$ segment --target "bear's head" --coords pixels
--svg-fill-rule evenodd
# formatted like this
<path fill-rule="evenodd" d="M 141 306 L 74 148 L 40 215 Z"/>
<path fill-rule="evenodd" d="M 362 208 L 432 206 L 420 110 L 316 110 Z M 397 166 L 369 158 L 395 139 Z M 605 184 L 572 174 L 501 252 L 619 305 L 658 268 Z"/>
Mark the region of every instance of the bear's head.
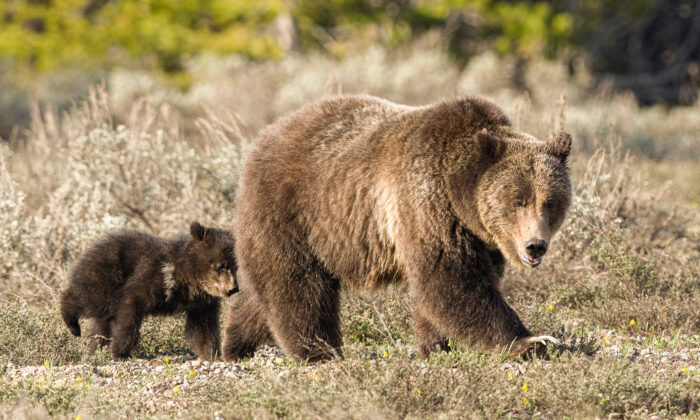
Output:
<path fill-rule="evenodd" d="M 239 291 L 236 274 L 237 266 L 234 252 L 235 244 L 233 235 L 229 231 L 203 226 L 195 221 L 190 225 L 190 234 L 193 240 L 191 249 L 188 256 L 198 282 L 197 287 L 202 291 L 213 296 L 224 297 L 230 296 Z"/>
<path fill-rule="evenodd" d="M 455 206 L 458 214 L 462 213 L 475 234 L 488 244 L 497 247 L 511 263 L 534 267 L 539 265 L 548 249 L 551 238 L 561 225 L 571 201 L 572 188 L 567 160 L 571 147 L 571 136 L 563 131 L 553 140 L 542 141 L 517 131 L 508 126 L 504 126 L 492 132 L 481 131 L 476 134 L 475 142 L 478 147 L 478 159 L 481 163 L 480 168 L 474 176 L 475 189 L 469 194 L 461 195 L 462 203 Z"/>

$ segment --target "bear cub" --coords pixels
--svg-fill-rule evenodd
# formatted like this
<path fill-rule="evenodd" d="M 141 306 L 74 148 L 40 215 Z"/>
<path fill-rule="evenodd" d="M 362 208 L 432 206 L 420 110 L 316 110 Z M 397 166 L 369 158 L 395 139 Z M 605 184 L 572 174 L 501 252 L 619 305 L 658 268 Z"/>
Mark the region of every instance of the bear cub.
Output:
<path fill-rule="evenodd" d="M 219 352 L 219 317 L 221 298 L 230 296 L 238 291 L 233 235 L 227 231 L 203 226 L 194 221 L 190 227 L 190 234 L 171 239 L 164 239 L 137 231 L 123 231 L 108 235 L 90 247 L 78 262 L 71 273 L 68 286 L 62 294 L 60 304 L 62 318 L 73 335 L 81 336 L 79 318 L 92 318 L 94 322 L 90 335 L 89 352 L 93 353 L 98 345 L 106 345 L 111 338 L 110 349 L 113 359 L 127 358 L 139 340 L 139 329 L 145 315 L 166 315 L 186 311 L 185 337 L 199 358 L 206 359 L 216 357 Z"/>

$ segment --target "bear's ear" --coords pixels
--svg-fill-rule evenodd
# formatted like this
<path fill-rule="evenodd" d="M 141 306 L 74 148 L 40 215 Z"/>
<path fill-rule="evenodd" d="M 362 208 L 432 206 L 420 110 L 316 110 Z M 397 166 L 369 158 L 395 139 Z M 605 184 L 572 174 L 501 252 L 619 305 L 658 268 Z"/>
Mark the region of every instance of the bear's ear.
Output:
<path fill-rule="evenodd" d="M 206 228 L 205 228 L 196 221 L 191 223 L 190 229 L 190 233 L 193 238 L 199 241 L 203 241 L 205 239 L 206 235 Z"/>
<path fill-rule="evenodd" d="M 561 131 L 555 138 L 547 143 L 547 151 L 552 154 L 558 157 L 562 162 L 566 162 L 569 155 L 571 149 L 572 139 L 569 133 Z"/>
<path fill-rule="evenodd" d="M 476 133 L 476 141 L 480 148 L 483 155 L 487 157 L 492 162 L 494 162 L 500 158 L 503 153 L 505 149 L 505 145 L 502 140 L 489 134 L 487 129 L 485 128 Z"/>

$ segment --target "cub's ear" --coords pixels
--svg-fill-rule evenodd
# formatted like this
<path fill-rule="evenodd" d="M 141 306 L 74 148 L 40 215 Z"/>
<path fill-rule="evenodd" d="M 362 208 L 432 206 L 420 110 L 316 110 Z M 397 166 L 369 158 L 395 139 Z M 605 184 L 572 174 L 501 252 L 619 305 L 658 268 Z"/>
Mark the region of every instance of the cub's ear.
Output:
<path fill-rule="evenodd" d="M 493 162 L 499 159 L 505 150 L 505 145 L 502 140 L 489 134 L 487 129 L 485 128 L 476 133 L 476 143 L 478 144 L 482 154 L 492 162 Z"/>
<path fill-rule="evenodd" d="M 199 222 L 195 221 L 190 226 L 190 233 L 193 238 L 199 241 L 203 241 L 205 239 L 206 235 L 206 228 L 199 224 Z"/>
<path fill-rule="evenodd" d="M 548 142 L 547 147 L 548 152 L 558 157 L 565 163 L 569 155 L 571 149 L 572 139 L 569 133 L 561 131 L 554 139 Z"/>

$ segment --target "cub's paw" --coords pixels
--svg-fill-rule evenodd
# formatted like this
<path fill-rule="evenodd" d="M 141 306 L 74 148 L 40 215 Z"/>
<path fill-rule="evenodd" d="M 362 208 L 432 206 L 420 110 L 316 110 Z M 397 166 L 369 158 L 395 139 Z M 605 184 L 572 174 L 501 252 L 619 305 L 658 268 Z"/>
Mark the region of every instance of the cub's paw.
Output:
<path fill-rule="evenodd" d="M 547 354 L 546 353 L 545 349 L 549 342 L 554 345 L 558 345 L 562 342 L 551 336 L 529 336 L 516 340 L 510 349 L 509 356 L 522 355 L 526 356 L 533 353 L 539 356 Z"/>

